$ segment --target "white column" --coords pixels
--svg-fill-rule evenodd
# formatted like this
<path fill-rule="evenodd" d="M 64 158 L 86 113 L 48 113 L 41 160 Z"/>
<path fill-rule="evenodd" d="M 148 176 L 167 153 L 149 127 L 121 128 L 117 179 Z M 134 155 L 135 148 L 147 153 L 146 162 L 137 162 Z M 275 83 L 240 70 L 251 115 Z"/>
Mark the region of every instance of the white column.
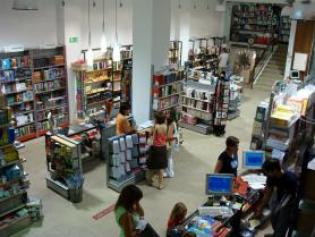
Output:
<path fill-rule="evenodd" d="M 284 75 L 284 79 L 286 79 L 290 74 L 292 63 L 292 62 L 294 55 L 295 38 L 297 25 L 297 21 L 296 20 L 292 20 L 291 23 L 290 35 L 289 37 L 288 50 L 287 54 L 286 65 Z"/>
<path fill-rule="evenodd" d="M 190 38 L 191 15 L 192 1 L 188 0 L 187 0 L 186 1 L 182 1 L 182 6 L 180 10 L 179 11 L 179 40 L 183 42 L 182 55 L 182 66 L 188 60 L 188 56 L 190 44 L 189 42 Z"/>
<path fill-rule="evenodd" d="M 168 51 L 170 35 L 170 0 L 134 0 L 133 13 L 133 47 L 134 51 L 133 60 L 132 100 L 132 112 L 138 124 L 148 120 L 150 118 L 151 98 L 152 64 L 155 70 L 159 70 L 162 66 L 166 66 L 168 63 Z"/>
<path fill-rule="evenodd" d="M 73 73 L 71 69 L 71 63 L 81 58 L 82 57 L 81 50 L 81 27 L 80 23 L 81 21 L 81 17 L 82 5 L 81 0 L 73 1 L 65 1 L 65 6 L 62 6 L 61 1 L 57 1 L 57 21 L 58 43 L 66 46 L 66 57 L 68 72 L 68 89 L 69 111 L 69 117 L 71 123 L 77 118 L 76 99 L 76 87 L 75 78 Z M 78 37 L 78 42 L 74 43 L 69 42 L 70 37 Z"/>

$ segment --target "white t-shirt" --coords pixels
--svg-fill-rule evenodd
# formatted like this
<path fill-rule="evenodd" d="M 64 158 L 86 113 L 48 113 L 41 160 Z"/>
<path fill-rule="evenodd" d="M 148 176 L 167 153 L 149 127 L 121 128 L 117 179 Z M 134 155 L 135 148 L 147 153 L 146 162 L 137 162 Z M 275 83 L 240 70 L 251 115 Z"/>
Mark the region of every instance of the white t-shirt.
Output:
<path fill-rule="evenodd" d="M 219 57 L 220 59 L 219 66 L 220 68 L 224 68 L 227 67 L 229 58 L 229 54 L 227 53 L 221 53 Z"/>

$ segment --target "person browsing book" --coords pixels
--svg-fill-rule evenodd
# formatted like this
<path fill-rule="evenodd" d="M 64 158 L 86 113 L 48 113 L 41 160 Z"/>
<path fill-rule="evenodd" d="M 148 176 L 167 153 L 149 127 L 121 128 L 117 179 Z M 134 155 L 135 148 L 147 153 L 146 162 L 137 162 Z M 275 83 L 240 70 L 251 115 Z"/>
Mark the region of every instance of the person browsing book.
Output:
<path fill-rule="evenodd" d="M 215 168 L 214 172 L 217 173 L 222 173 L 233 174 L 236 178 L 237 174 L 238 162 L 238 157 L 239 139 L 233 136 L 229 136 L 226 140 L 226 149 L 222 152 L 218 158 Z"/>
<path fill-rule="evenodd" d="M 128 118 L 130 111 L 130 107 L 127 103 L 123 103 L 120 107 L 119 113 L 117 114 L 116 119 L 116 135 L 130 134 L 135 132 L 135 130 L 131 125 L 128 119 Z"/>

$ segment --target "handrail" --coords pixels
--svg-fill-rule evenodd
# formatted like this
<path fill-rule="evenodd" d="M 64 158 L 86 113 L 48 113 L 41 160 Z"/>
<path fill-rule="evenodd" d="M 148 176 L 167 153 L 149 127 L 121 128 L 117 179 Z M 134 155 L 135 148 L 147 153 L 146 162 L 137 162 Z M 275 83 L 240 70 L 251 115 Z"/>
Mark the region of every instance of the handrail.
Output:
<path fill-rule="evenodd" d="M 264 70 L 269 63 L 274 54 L 277 50 L 277 48 L 273 50 L 272 48 L 269 48 L 267 49 L 269 50 L 264 53 L 265 54 L 264 56 L 254 68 L 255 71 L 254 80 L 253 84 L 255 85 L 262 74 Z M 259 64 L 260 66 L 259 71 L 258 69 L 256 73 L 256 70 L 258 67 Z M 266 52 L 270 52 L 268 51 L 271 49 L 271 53 L 270 54 L 266 53 Z"/>

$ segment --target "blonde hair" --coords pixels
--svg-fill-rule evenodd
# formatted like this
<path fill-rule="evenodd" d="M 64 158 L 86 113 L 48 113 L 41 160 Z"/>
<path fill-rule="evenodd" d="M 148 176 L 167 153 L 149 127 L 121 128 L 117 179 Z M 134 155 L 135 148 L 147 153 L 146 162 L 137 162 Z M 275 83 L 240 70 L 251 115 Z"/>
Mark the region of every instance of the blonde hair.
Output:
<path fill-rule="evenodd" d="M 170 217 L 169 219 L 172 220 L 183 218 L 185 218 L 185 217 L 187 213 L 187 208 L 185 204 L 181 202 L 179 202 L 175 204 L 171 212 Z"/>

